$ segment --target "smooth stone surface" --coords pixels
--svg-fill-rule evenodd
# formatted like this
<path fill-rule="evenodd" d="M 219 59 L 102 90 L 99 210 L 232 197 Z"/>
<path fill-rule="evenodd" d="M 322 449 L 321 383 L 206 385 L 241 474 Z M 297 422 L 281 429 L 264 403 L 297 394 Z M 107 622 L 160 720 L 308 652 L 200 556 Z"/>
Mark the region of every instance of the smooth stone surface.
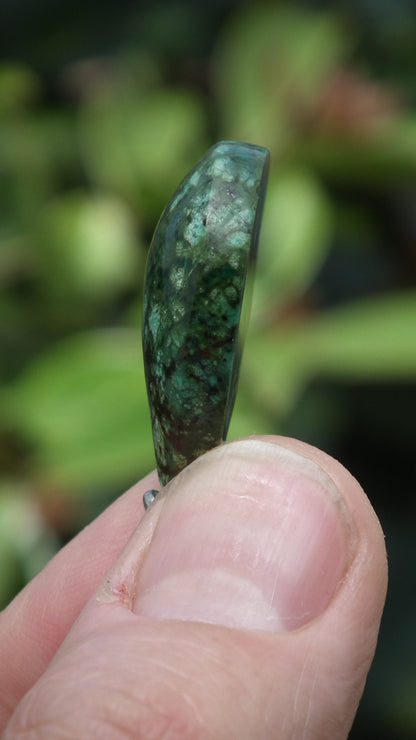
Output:
<path fill-rule="evenodd" d="M 164 210 L 153 236 L 146 268 L 143 320 L 143 352 L 156 458 L 160 480 L 163 485 L 193 460 L 225 439 L 236 394 L 243 339 L 240 323 L 247 280 L 255 259 L 268 171 L 269 154 L 265 148 L 239 142 L 221 142 L 210 149 L 183 181 Z"/>

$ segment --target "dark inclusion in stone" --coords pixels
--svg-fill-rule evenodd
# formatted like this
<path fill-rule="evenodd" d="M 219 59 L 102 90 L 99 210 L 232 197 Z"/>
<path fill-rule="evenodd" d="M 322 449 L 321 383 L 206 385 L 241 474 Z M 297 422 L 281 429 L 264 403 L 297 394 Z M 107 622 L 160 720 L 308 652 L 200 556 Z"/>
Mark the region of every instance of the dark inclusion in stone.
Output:
<path fill-rule="evenodd" d="M 146 271 L 143 322 L 143 346 L 145 370 L 158 472 L 161 482 L 165 484 L 190 462 L 225 439 L 235 399 L 243 342 L 240 320 L 246 309 L 245 291 L 255 259 L 268 171 L 269 154 L 265 148 L 235 141 L 224 141 L 212 147 L 181 183 L 161 216 L 150 247 Z"/>

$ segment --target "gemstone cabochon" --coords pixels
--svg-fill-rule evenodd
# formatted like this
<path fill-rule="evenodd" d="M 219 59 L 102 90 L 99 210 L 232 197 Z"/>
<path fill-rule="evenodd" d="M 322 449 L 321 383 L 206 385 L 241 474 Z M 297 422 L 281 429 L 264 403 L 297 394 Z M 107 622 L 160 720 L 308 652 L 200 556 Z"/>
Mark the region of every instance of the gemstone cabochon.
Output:
<path fill-rule="evenodd" d="M 260 224 L 267 184 L 269 153 L 264 147 L 233 141 L 223 141 L 212 147 L 183 180 L 163 212 L 155 231 L 150 248 L 146 268 L 143 316 L 143 354 L 157 465 L 160 481 L 164 485 L 190 462 L 225 439 L 235 399 L 244 337 L 241 318 L 249 298 L 245 294 L 255 262 Z"/>

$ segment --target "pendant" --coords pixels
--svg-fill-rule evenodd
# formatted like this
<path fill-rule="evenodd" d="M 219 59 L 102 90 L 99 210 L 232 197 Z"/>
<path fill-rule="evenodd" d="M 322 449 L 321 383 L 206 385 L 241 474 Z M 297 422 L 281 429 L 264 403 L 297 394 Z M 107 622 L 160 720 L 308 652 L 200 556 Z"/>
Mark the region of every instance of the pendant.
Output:
<path fill-rule="evenodd" d="M 250 297 L 250 284 L 254 267 L 268 174 L 269 154 L 265 148 L 235 141 L 224 141 L 213 146 L 182 181 L 161 216 L 151 243 L 146 267 L 143 316 L 143 353 L 156 459 L 160 481 L 164 485 L 194 459 L 225 440 L 235 399 Z"/>

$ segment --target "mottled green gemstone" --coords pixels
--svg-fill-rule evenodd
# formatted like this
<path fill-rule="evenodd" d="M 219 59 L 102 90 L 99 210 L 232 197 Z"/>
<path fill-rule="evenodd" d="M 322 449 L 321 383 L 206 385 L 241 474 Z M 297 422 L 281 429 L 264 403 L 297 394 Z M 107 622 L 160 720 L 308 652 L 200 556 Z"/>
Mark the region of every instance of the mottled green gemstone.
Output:
<path fill-rule="evenodd" d="M 224 141 L 211 148 L 181 183 L 161 216 L 150 247 L 146 271 L 143 319 L 143 351 L 157 465 L 161 483 L 165 484 L 190 462 L 225 439 L 235 399 L 243 343 L 241 315 L 246 312 L 246 303 L 243 299 L 255 259 L 262 211 L 266 188 L 269 156 L 267 150 L 259 146 L 233 141 Z"/>

